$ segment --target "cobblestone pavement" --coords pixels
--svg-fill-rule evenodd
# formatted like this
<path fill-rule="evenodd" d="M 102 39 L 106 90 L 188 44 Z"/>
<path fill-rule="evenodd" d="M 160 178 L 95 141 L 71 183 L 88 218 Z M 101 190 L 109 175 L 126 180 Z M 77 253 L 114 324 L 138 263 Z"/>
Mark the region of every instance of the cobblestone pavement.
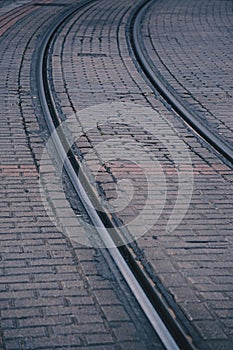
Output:
<path fill-rule="evenodd" d="M 90 179 L 96 178 L 100 196 L 108 201 L 115 212 L 114 217 L 131 233 L 147 230 L 132 246 L 148 272 L 179 315 L 181 320 L 197 338 L 201 349 L 232 349 L 233 286 L 232 269 L 232 170 L 194 133 L 180 119 L 151 89 L 137 70 L 129 53 L 128 20 L 137 1 L 108 1 L 99 2 L 82 10 L 65 25 L 57 39 L 53 49 L 51 71 L 57 104 L 71 129 L 74 117 L 82 134 L 78 141 L 79 155 L 89 170 Z M 72 242 L 54 227 L 47 215 L 40 199 L 38 180 L 38 166 L 47 134 L 37 99 L 34 77 L 34 60 L 40 35 L 53 20 L 52 16 L 65 9 L 60 6 L 32 6 L 26 3 L 26 12 L 14 23 L 7 22 L 1 33 L 1 129 L 0 166 L 2 200 L 1 205 L 1 332 L 4 349 L 61 349 L 65 348 L 114 349 L 134 349 L 161 348 L 156 339 L 152 341 L 150 330 L 146 331 L 146 323 L 139 311 L 126 305 L 122 293 L 127 295 L 134 306 L 125 287 L 121 290 L 115 278 L 108 269 L 101 252 Z M 153 60 L 153 44 L 161 55 L 166 49 L 166 54 L 163 58 L 174 77 L 162 70 L 171 85 L 178 89 L 180 94 L 188 90 L 193 98 L 186 99 L 213 124 L 229 139 L 230 125 L 227 106 L 232 88 L 229 74 L 224 77 L 219 62 L 230 62 L 229 50 L 224 47 L 230 41 L 228 24 L 230 20 L 231 1 L 156 1 L 144 23 L 145 36 L 150 30 L 152 41 L 147 43 L 147 48 Z M 179 185 L 179 175 L 176 162 L 171 156 L 171 148 L 166 149 L 162 136 L 171 138 L 177 142 L 173 149 L 186 146 L 191 155 L 194 173 L 193 193 L 188 211 L 179 225 L 173 232 L 166 231 L 166 227 L 176 201 Z M 217 45 L 209 44 L 216 55 L 207 73 L 203 61 L 207 56 L 201 48 L 206 45 L 206 36 L 210 37 L 213 29 Z M 178 53 L 187 72 L 191 58 L 196 70 L 192 77 L 192 89 L 181 71 L 180 62 L 173 61 Z M 195 40 L 199 40 L 199 61 L 194 58 L 190 37 L 184 28 L 188 23 L 190 30 L 196 25 Z M 153 188 L 147 212 L 140 215 L 149 194 L 148 177 L 151 170 L 161 188 Z M 117 154 L 111 139 L 133 144 L 137 151 Z M 212 78 L 212 70 L 218 72 L 219 87 Z M 191 185 L 185 188 L 184 199 L 190 195 Z M 176 29 L 176 40 L 170 37 L 171 27 Z M 129 181 L 117 191 L 121 179 Z M 140 224 L 130 224 L 136 216 L 140 219 Z M 158 206 L 158 196 L 163 205 L 161 214 Z M 117 195 L 124 206 L 118 208 Z M 179 208 L 185 214 L 184 205 L 182 201 Z M 224 105 L 224 117 L 218 110 Z M 141 317 L 141 324 L 136 324 L 137 316 Z M 150 214 L 159 215 L 155 222 Z M 64 1 L 56 0 L 56 4 L 64 5 Z M 175 86 L 173 77 L 180 81 Z M 195 24 L 199 17 L 201 26 Z M 197 94 L 199 88 L 203 94 Z"/>
<path fill-rule="evenodd" d="M 232 314 L 233 310 L 232 289 L 233 284 L 232 271 L 232 194 L 232 169 L 220 159 L 216 153 L 183 123 L 177 115 L 151 90 L 135 67 L 129 52 L 129 44 L 127 35 L 129 18 L 136 1 L 119 2 L 101 1 L 77 16 L 64 27 L 55 44 L 52 62 L 52 72 L 56 101 L 72 129 L 74 115 L 79 129 L 85 131 L 77 142 L 83 161 L 90 171 L 90 179 L 96 178 L 100 195 L 114 207 L 114 202 L 120 194 L 117 190 L 117 180 L 130 179 L 135 191 L 132 196 L 130 183 L 127 181 L 125 196 L 127 205 L 119 210 L 115 210 L 118 220 L 126 226 L 136 217 L 140 217 L 140 223 L 127 226 L 128 231 L 143 231 L 146 226 L 147 231 L 133 246 L 143 264 L 170 303 L 177 311 L 181 310 L 185 316 L 178 314 L 183 322 L 190 321 L 190 328 L 199 338 L 199 346 L 203 349 L 232 349 Z M 159 45 L 164 44 L 175 60 L 174 50 L 177 46 L 177 40 L 162 40 L 165 32 L 164 24 L 160 27 L 153 22 L 153 16 L 161 22 L 176 28 L 179 35 L 186 31 L 186 16 L 182 22 L 182 11 L 189 15 L 193 9 L 196 20 L 200 17 L 201 25 L 196 29 L 200 50 L 205 44 L 205 36 L 210 34 L 210 20 L 217 25 L 215 29 L 217 44 L 224 35 L 228 38 L 228 21 L 232 5 L 230 1 L 205 1 L 165 1 L 154 2 L 150 18 L 145 20 L 145 30 L 151 29 L 154 46 L 159 37 Z M 192 197 L 188 210 L 183 219 L 173 232 L 169 233 L 166 227 L 176 201 L 179 185 L 176 163 L 160 138 L 170 136 L 186 145 L 191 155 L 194 174 L 194 180 Z M 191 58 L 196 66 L 196 79 L 191 93 L 195 100 L 194 108 L 199 108 L 199 97 L 193 89 L 204 89 L 197 79 L 206 84 L 205 93 L 200 100 L 202 108 L 209 111 L 208 119 L 218 116 L 218 126 L 223 123 L 228 124 L 229 117 L 221 118 L 219 101 L 225 105 L 231 90 L 230 76 L 225 73 L 226 77 L 219 86 L 211 90 L 213 68 L 217 57 L 216 66 L 221 59 L 227 58 L 230 62 L 227 48 L 220 51 L 212 42 L 211 51 L 217 49 L 217 54 L 212 56 L 212 70 L 206 71 L 202 60 Z M 145 153 L 149 154 L 145 167 L 158 175 L 160 165 L 166 179 L 166 201 L 163 203 L 163 189 L 156 189 L 150 200 L 151 207 L 156 206 L 157 195 L 163 204 L 162 213 L 154 226 L 150 228 L 151 213 L 158 214 L 151 209 L 142 216 L 140 213 L 146 201 L 148 181 L 140 166 L 145 158 Z M 100 146 L 113 139 L 122 140 L 143 146 L 148 152 L 143 153 L 131 151 L 127 160 L 125 154 L 115 154 L 110 141 L 106 148 Z M 185 35 L 184 49 L 182 40 L 178 41 L 182 57 L 192 56 L 194 44 Z M 176 79 L 180 79 L 180 62 L 172 62 L 169 68 L 174 74 Z M 188 198 L 192 183 L 185 188 L 184 198 Z M 184 212 L 184 206 L 181 202 L 179 210 Z M 224 66 L 218 71 L 221 78 Z M 158 15 L 157 9 L 160 4 L 162 8 Z M 182 84 L 187 89 L 186 79 Z M 162 183 L 162 176 L 156 179 Z M 190 28 L 194 23 L 189 21 Z M 147 108 L 156 112 L 150 113 Z M 209 99 L 212 103 L 205 102 Z"/>
<path fill-rule="evenodd" d="M 148 54 L 167 83 L 172 86 L 190 107 L 199 114 L 202 119 L 209 124 L 210 128 L 223 137 L 232 146 L 232 133 L 233 129 L 232 114 L 233 87 L 231 78 L 232 62 L 232 48 L 233 44 L 232 33 L 233 22 L 232 15 L 232 2 L 227 1 L 208 1 L 187 2 L 182 0 L 176 1 L 160 1 L 153 2 L 143 21 L 143 35 Z"/>
<path fill-rule="evenodd" d="M 40 37 L 58 14 L 72 1 L 63 2 L 56 0 L 56 6 L 33 6 L 24 2 L 24 7 L 17 7 L 18 18 L 13 6 L 2 14 L 3 28 L 0 39 L 1 56 L 0 61 L 1 78 L 0 91 L 1 100 L 0 119 L 0 164 L 1 190 L 0 233 L 1 237 L 0 260 L 0 303 L 1 307 L 0 328 L 0 348 L 5 350 L 12 349 L 90 349 L 94 350 L 107 349 L 163 349 L 158 341 L 118 273 L 106 263 L 107 256 L 96 250 L 73 242 L 56 228 L 47 215 L 40 196 L 39 179 L 39 163 L 47 133 L 40 108 L 33 90 L 35 85 L 33 80 L 34 60 Z M 85 227 L 81 225 L 76 230 L 81 234 L 85 234 Z M 47 0 L 38 3 L 48 4 Z M 12 13 L 14 18 L 11 23 Z"/>
<path fill-rule="evenodd" d="M 29 0 L 2 0 L 0 4 L 0 16 L 10 12 L 11 10 L 13 14 L 14 13 L 15 13 L 19 10 L 20 10 L 24 9 L 25 5 L 31 4 L 36 2 L 35 1 Z M 1 28 L 3 23 L 1 19 L 1 26 L 0 24 Z"/>

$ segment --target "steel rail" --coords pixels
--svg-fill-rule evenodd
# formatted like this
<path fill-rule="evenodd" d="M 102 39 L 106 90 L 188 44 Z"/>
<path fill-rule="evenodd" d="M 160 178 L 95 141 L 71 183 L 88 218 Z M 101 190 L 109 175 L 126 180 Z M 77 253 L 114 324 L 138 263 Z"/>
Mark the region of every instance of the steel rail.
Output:
<path fill-rule="evenodd" d="M 220 136 L 210 129 L 208 125 L 203 122 L 198 114 L 189 110 L 187 106 L 183 103 L 181 98 L 177 98 L 172 91 L 171 87 L 164 83 L 152 61 L 150 59 L 142 38 L 141 25 L 143 16 L 151 4 L 151 0 L 149 0 L 141 4 L 136 10 L 132 18 L 131 25 L 132 30 L 130 39 L 134 54 L 143 72 L 152 85 L 172 107 L 195 131 L 227 160 L 233 163 L 233 150 Z"/>
<path fill-rule="evenodd" d="M 175 321 L 174 315 L 159 293 L 154 287 L 149 279 L 136 261 L 132 252 L 129 247 L 125 244 L 122 234 L 112 221 L 108 214 L 101 205 L 86 177 L 81 165 L 70 151 L 64 135 L 56 131 L 59 124 L 59 118 L 52 93 L 49 86 L 47 73 L 48 55 L 50 46 L 53 41 L 57 31 L 66 21 L 80 9 L 96 1 L 91 0 L 82 2 L 61 15 L 45 33 L 41 41 L 38 58 L 36 64 L 37 87 L 41 106 L 55 149 L 60 160 L 64 160 L 64 167 L 71 183 L 83 205 L 89 217 L 109 252 L 111 257 L 121 273 L 159 338 L 167 350 L 191 350 L 196 349 L 192 344 L 192 342 Z M 108 231 L 108 226 L 114 231 L 114 238 Z M 169 327 L 165 326 L 168 320 Z M 101 210 L 93 209 L 97 207 Z M 107 248 L 110 246 L 115 248 Z M 163 315 L 163 320 L 160 316 Z"/>

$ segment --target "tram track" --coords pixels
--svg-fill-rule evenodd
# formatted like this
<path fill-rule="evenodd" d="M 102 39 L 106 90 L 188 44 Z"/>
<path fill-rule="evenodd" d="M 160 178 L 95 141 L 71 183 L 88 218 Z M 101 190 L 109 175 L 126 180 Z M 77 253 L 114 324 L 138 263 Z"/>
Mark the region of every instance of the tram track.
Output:
<path fill-rule="evenodd" d="M 179 96 L 177 96 L 169 84 L 164 81 L 156 67 L 151 60 L 143 41 L 142 37 L 141 24 L 146 12 L 149 8 L 151 1 L 147 1 L 139 5 L 135 11 L 130 22 L 129 27 L 131 28 L 129 38 L 132 49 L 132 54 L 134 57 L 134 61 L 137 67 L 143 74 L 154 90 L 159 92 L 164 99 L 185 122 L 202 138 L 218 152 L 228 163 L 233 163 L 233 149 L 222 137 L 209 127 L 201 118 L 198 113 L 191 110 L 182 100 Z"/>
<path fill-rule="evenodd" d="M 79 10 L 94 3 L 94 1 L 88 1 L 73 7 L 61 15 L 47 31 L 41 41 L 37 63 L 37 77 L 39 97 L 43 112 L 50 134 L 53 135 L 53 142 L 56 149 L 57 156 L 64 164 L 65 171 L 77 195 L 81 201 L 90 219 L 97 230 L 106 247 L 113 246 L 115 248 L 108 248 L 110 255 L 118 267 L 130 288 L 154 329 L 159 336 L 166 349 L 197 349 L 187 329 L 183 329 L 176 318 L 173 311 L 170 307 L 136 260 L 135 255 L 132 249 L 124 243 L 124 238 L 121 231 L 116 227 L 109 214 L 104 210 L 99 201 L 82 168 L 82 164 L 77 159 L 69 148 L 65 135 L 56 129 L 60 126 L 60 120 L 48 79 L 48 58 L 51 45 L 55 39 L 57 31 Z M 109 233 L 108 228 L 114 231 L 113 235 Z"/>

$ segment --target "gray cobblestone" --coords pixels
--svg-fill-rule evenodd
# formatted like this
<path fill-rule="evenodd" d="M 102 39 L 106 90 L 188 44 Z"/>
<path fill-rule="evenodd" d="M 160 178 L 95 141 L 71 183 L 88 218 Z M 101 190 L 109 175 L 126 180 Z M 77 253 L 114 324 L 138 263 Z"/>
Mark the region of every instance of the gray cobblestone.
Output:
<path fill-rule="evenodd" d="M 55 89 L 62 108 L 67 117 L 73 113 L 71 108 L 78 110 L 98 103 L 110 101 L 135 101 L 146 107 L 149 103 L 170 121 L 193 152 L 192 157 L 195 180 L 192 199 L 189 210 L 181 224 L 171 236 L 164 232 L 178 188 L 173 185 L 173 175 L 167 171 L 166 175 L 169 182 L 169 205 L 164 209 L 163 214 L 156 226 L 137 242 L 139 248 L 143 249 L 143 261 L 148 260 L 154 270 L 154 274 L 163 284 L 191 321 L 200 321 L 197 328 L 202 335 L 206 334 L 207 343 L 214 349 L 223 344 L 222 335 L 225 340 L 226 348 L 230 350 L 226 334 L 231 336 L 229 331 L 218 322 L 211 300 L 220 302 L 231 297 L 225 291 L 230 291 L 232 279 L 231 275 L 232 257 L 231 236 L 232 228 L 231 215 L 232 189 L 230 184 L 232 171 L 218 160 L 214 154 L 200 144 L 196 136 L 187 131 L 186 127 L 153 96 L 149 87 L 145 84 L 133 65 L 128 53 L 128 48 L 124 38 L 124 23 L 118 33 L 114 25 L 102 41 L 102 45 L 94 39 L 102 35 L 107 26 L 94 22 L 91 26 L 93 40 L 90 42 L 86 36 L 86 24 L 74 20 L 74 32 L 67 37 L 61 52 L 62 39 L 54 49 L 58 56 L 62 51 L 60 58 L 54 57 L 53 75 L 56 76 Z M 164 2 L 160 1 L 152 4 L 153 10 L 144 18 L 145 24 L 144 33 L 147 29 L 153 31 L 153 37 L 144 39 L 150 54 L 155 57 L 148 40 L 158 42 L 163 61 L 172 62 L 171 74 L 175 74 L 173 82 L 179 93 L 183 93 L 184 87 L 175 85 L 175 79 L 187 81 L 193 92 L 192 99 L 185 99 L 202 114 L 209 108 L 208 119 L 213 122 L 214 103 L 200 107 L 193 99 L 196 93 L 192 83 L 198 85 L 197 77 L 203 74 L 201 84 L 209 83 L 214 75 L 205 76 L 204 67 L 196 56 L 191 54 L 196 46 L 190 41 L 176 41 L 160 34 L 165 32 L 167 25 L 173 38 L 179 35 L 186 38 L 192 33 L 192 38 L 201 34 L 196 30 L 189 33 L 184 32 L 185 25 L 191 26 L 201 18 L 211 16 L 211 23 L 201 22 L 201 28 L 207 28 L 215 21 L 220 21 L 219 14 L 229 13 L 229 2 L 194 2 L 185 2 L 180 0 L 175 3 L 169 0 Z M 114 183 L 110 175 L 103 172 L 97 176 L 107 199 L 111 199 L 114 195 Z M 192 62 L 198 61 L 196 74 L 185 78 L 182 73 L 184 61 L 176 62 L 177 56 L 185 59 L 186 53 Z M 138 142 L 148 141 L 147 135 L 141 130 L 128 131 L 120 127 L 116 134 L 129 137 Z M 138 208 L 131 203 L 127 210 L 119 215 L 125 223 L 142 209 L 139 202 Z M 91 60 L 87 57 L 76 56 L 78 46 L 85 52 L 107 53 L 107 57 Z M 114 133 L 106 128 L 104 136 L 93 132 L 89 135 L 92 145 L 102 142 Z M 214 338 L 208 337 L 209 325 L 200 332 L 201 324 L 211 320 L 215 329 Z M 102 160 L 101 154 L 86 164 L 94 172 Z M 84 159 L 89 148 L 88 144 L 82 140 L 78 145 L 83 153 Z M 100 14 L 110 13 L 108 7 L 103 5 Z M 93 10 L 85 15 L 88 20 L 93 18 Z M 138 178 L 134 181 L 142 187 L 144 182 Z M 61 88 L 62 80 L 66 87 L 67 96 Z M 156 59 L 157 68 L 164 70 L 160 62 Z M 149 120 L 145 127 L 150 128 L 154 121 Z M 112 173 L 118 178 L 119 172 L 112 168 Z M 214 37 L 218 30 L 217 25 L 212 32 Z M 167 166 L 166 160 L 160 157 L 162 164 Z M 206 102 L 208 98 L 208 90 L 205 86 Z M 115 16 L 114 7 L 109 18 Z M 188 71 L 190 65 L 186 62 L 185 70 Z M 143 197 L 135 196 L 135 200 L 140 201 Z M 211 11 L 212 5 L 216 12 L 212 15 Z M 83 41 L 79 41 L 83 30 Z M 63 64 L 63 75 L 59 72 Z M 200 12 L 202 8 L 206 9 L 205 13 Z M 115 40 L 117 34 L 119 46 Z M 219 44 L 222 37 L 217 37 Z M 171 16 L 177 12 L 179 16 Z M 213 100 L 213 92 L 209 100 Z M 172 24 L 177 30 L 171 29 Z M 226 21 L 224 28 L 229 25 Z M 224 97 L 219 95 L 218 100 Z M 68 100 L 73 102 L 70 106 Z M 151 147 L 151 152 L 156 149 Z"/>
<path fill-rule="evenodd" d="M 230 35 L 232 23 L 229 13 L 231 12 L 229 2 L 225 1 L 220 4 L 216 1 L 211 3 L 206 2 L 195 4 L 192 2 L 184 9 L 185 1 L 180 1 L 175 4 L 171 1 L 163 2 L 159 1 L 152 5 L 144 20 L 144 35 L 145 45 L 149 55 L 155 65 L 162 75 L 166 82 L 176 90 L 181 98 L 189 103 L 215 131 L 226 138 L 227 142 L 231 143 L 232 133 L 232 123 L 229 112 L 232 104 L 232 87 L 228 75 L 228 68 L 232 63 L 230 52 L 231 43 L 232 39 Z M 177 16 L 170 16 L 173 12 Z M 159 31 L 160 35 L 155 35 Z M 195 41 L 196 45 L 192 45 Z"/>
<path fill-rule="evenodd" d="M 95 252 L 92 248 L 88 249 L 88 259 L 85 255 L 86 250 L 76 244 L 72 246 L 71 241 L 59 232 L 47 215 L 40 197 L 40 190 L 38 182 L 38 165 L 44 146 L 42 139 L 44 126 L 39 125 L 42 121 L 42 116 L 32 90 L 36 88 L 32 76 L 34 60 L 34 52 L 38 46 L 38 41 L 45 29 L 65 7 L 59 5 L 63 1 L 41 0 L 43 4 L 54 2 L 53 6 L 25 6 L 12 12 L 2 11 L 1 2 L 0 9 L 1 23 L 6 23 L 8 16 L 14 15 L 14 21 L 0 28 L 1 42 L 1 54 L 0 67 L 2 75 L 0 92 L 1 96 L 0 125 L 1 132 L 0 157 L 1 194 L 3 199 L 1 207 L 1 226 L 0 231 L 2 244 L 0 249 L 1 263 L 0 271 L 1 275 L 0 287 L 1 293 L 1 334 L 0 347 L 4 349 L 24 350 L 85 348 L 92 349 L 121 349 L 121 341 L 115 334 L 101 307 L 104 298 L 99 295 L 95 297 L 95 290 L 102 291 L 107 290 L 112 299 L 112 309 L 118 304 L 118 298 L 111 284 L 99 275 L 96 266 Z M 134 312 L 127 318 L 133 329 L 137 329 Z M 124 316 L 129 307 L 126 302 L 121 311 L 117 309 L 118 317 Z M 148 340 L 140 340 L 140 348 L 146 348 L 146 341 L 150 342 L 148 335 Z M 61 200 L 61 193 L 56 193 L 57 202 Z M 73 1 L 67 0 L 66 5 L 73 4 Z M 92 278 L 95 283 L 91 285 Z"/>
<path fill-rule="evenodd" d="M 30 140 L 35 159 L 39 161 L 43 146 L 40 137 L 41 132 L 34 115 L 35 104 L 31 104 L 30 65 L 33 51 L 37 44 L 35 37 L 29 38 L 32 33 L 32 16 L 28 14 L 21 22 L 16 23 L 3 34 L 4 41 L 1 47 L 1 68 L 4 85 L 2 89 L 1 128 L 4 137 L 0 150 L 1 169 L 4 203 L 3 217 L 1 221 L 1 236 L 5 240 L 1 255 L 8 276 L 1 276 L 1 286 L 7 303 L 1 314 L 3 332 L 12 331 L 15 321 L 20 327 L 17 334 L 22 334 L 20 341 L 9 339 L 4 345 L 6 349 L 37 349 L 39 341 L 41 349 L 68 348 L 73 347 L 100 350 L 124 348 L 132 349 L 143 348 L 144 344 L 134 342 L 137 338 L 131 318 L 116 296 L 110 307 L 110 301 L 114 294 L 110 281 L 104 278 L 96 267 L 95 257 L 92 249 L 83 249 L 74 244 L 76 257 L 80 258 L 80 265 L 74 262 L 74 252 L 47 217 L 38 198 L 37 173 L 28 145 Z M 143 251 L 144 261 L 148 260 L 155 274 L 212 349 L 231 349 L 232 339 L 231 311 L 232 307 L 232 223 L 231 219 L 232 213 L 232 171 L 192 135 L 180 120 L 157 99 L 135 68 L 129 55 L 125 35 L 125 24 L 134 2 L 114 4 L 108 1 L 103 1 L 87 11 L 73 17 L 74 28 L 68 33 L 70 23 L 65 26 L 54 47 L 53 69 L 55 89 L 63 111 L 68 116 L 76 110 L 104 102 L 117 101 L 136 102 L 144 106 L 151 106 L 172 123 L 182 138 L 192 150 L 195 184 L 191 205 L 185 219 L 172 235 L 165 233 L 165 226 L 177 193 L 176 178 L 163 154 L 158 158 L 166 168 L 166 179 L 170 187 L 168 194 L 168 204 L 156 226 L 137 242 L 139 248 Z M 185 99 L 216 127 L 215 111 L 218 118 L 218 130 L 228 138 L 232 126 L 227 106 L 230 77 L 218 75 L 221 85 L 212 87 L 212 81 L 216 76 L 214 66 L 221 68 L 224 49 L 224 33 L 230 22 L 229 12 L 230 1 L 173 2 L 168 0 L 153 3 L 154 11 L 149 13 L 150 29 L 161 34 L 152 36 L 167 66 L 172 63 L 172 73 L 181 83 L 172 82 L 181 95 L 188 86 L 192 96 Z M 208 77 L 200 49 L 187 40 L 187 35 L 205 35 L 217 44 L 215 61 L 211 55 Z M 113 176 L 125 176 L 111 166 L 109 174 L 102 173 L 98 180 L 102 183 L 106 198 L 115 197 Z M 93 146 L 113 135 L 114 131 L 106 128 L 104 136 L 94 132 L 90 135 L 91 145 L 84 139 L 79 145 L 84 157 Z M 115 134 L 142 142 L 149 141 L 143 130 L 129 130 L 119 127 Z M 52 14 L 61 9 L 54 7 L 34 8 L 37 14 L 34 31 Z M 34 339 L 26 339 L 26 330 L 30 330 L 30 319 L 35 329 L 48 329 L 48 336 L 44 335 Z M 80 327 L 71 326 L 69 335 L 59 333 L 59 326 L 52 323 L 53 317 L 55 322 L 78 322 Z M 125 222 L 141 211 L 141 203 L 134 204 L 120 216 Z M 100 344 L 100 337 L 93 332 L 93 324 L 98 325 L 100 334 L 112 334 L 107 340 L 110 344 Z M 135 177 L 134 185 L 143 188 L 143 181 L 129 166 L 125 175 Z M 101 162 L 101 154 L 86 162 L 93 172 Z M 184 31 L 184 24 L 191 28 L 201 18 L 201 30 Z M 107 54 L 99 58 L 78 55 L 81 51 L 85 53 L 95 52 Z M 18 104 L 19 98 L 27 132 L 26 139 Z M 36 291 L 39 299 L 24 300 L 19 296 L 25 297 Z M 15 77 L 20 68 L 21 55 L 23 59 L 19 79 L 22 86 L 20 90 Z M 190 64 L 196 61 L 195 74 L 188 75 Z M 150 128 L 154 120 L 148 120 L 144 127 Z M 7 293 L 12 291 L 18 292 L 7 300 Z M 168 28 L 172 36 L 160 35 Z M 44 305 L 45 299 L 54 301 L 49 305 Z M 151 143 L 151 152 L 156 152 L 156 147 Z M 229 62 L 228 52 L 223 61 Z M 135 201 L 141 200 L 143 196 L 138 195 Z M 222 127 L 223 116 L 227 123 Z M 157 60 L 157 68 L 163 69 Z M 76 286 L 78 295 L 73 295 Z M 201 101 L 202 107 L 194 99 Z M 57 200 L 62 199 L 57 192 Z M 12 275 L 18 271 L 20 276 Z M 172 24 L 176 29 L 171 32 Z M 6 148 L 9 154 L 6 158 Z"/>

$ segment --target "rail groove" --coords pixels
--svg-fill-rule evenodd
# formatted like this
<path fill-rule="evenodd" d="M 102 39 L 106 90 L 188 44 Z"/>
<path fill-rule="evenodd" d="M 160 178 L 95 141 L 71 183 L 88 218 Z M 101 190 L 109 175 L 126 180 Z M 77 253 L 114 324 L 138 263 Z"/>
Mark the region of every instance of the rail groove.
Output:
<path fill-rule="evenodd" d="M 48 55 L 49 49 L 59 28 L 68 21 L 71 16 L 75 14 L 78 10 L 95 2 L 92 0 L 88 1 L 84 1 L 64 12 L 54 23 L 52 27 L 48 29 L 41 40 L 38 59 L 37 60 L 37 86 L 42 110 L 58 156 L 64 163 L 65 170 L 76 192 L 92 222 L 104 243 L 106 247 L 115 246 L 112 248 L 108 248 L 109 253 L 125 279 L 129 287 L 167 350 L 176 350 L 180 349 L 189 350 L 194 350 L 196 348 L 187 330 L 184 331 L 177 321 L 173 312 L 169 306 L 136 260 L 135 255 L 130 247 L 124 244 L 124 239 L 121 232 L 113 223 L 110 216 L 101 205 L 85 174 L 82 169 L 82 164 L 78 162 L 69 147 L 64 135 L 56 130 L 59 125 L 59 118 L 53 96 L 49 86 L 47 73 Z M 113 236 L 108 232 L 108 227 L 115 231 Z"/>
<path fill-rule="evenodd" d="M 167 102 L 194 130 L 229 162 L 233 165 L 233 150 L 223 139 L 207 126 L 195 112 L 189 110 L 183 102 L 174 95 L 170 87 L 163 82 L 158 73 L 156 68 L 148 57 L 148 54 L 142 38 L 141 27 L 142 18 L 150 5 L 151 1 L 147 1 L 141 4 L 135 11 L 130 24 L 131 29 L 130 40 L 135 58 L 141 69 L 154 88 L 160 93 Z"/>

